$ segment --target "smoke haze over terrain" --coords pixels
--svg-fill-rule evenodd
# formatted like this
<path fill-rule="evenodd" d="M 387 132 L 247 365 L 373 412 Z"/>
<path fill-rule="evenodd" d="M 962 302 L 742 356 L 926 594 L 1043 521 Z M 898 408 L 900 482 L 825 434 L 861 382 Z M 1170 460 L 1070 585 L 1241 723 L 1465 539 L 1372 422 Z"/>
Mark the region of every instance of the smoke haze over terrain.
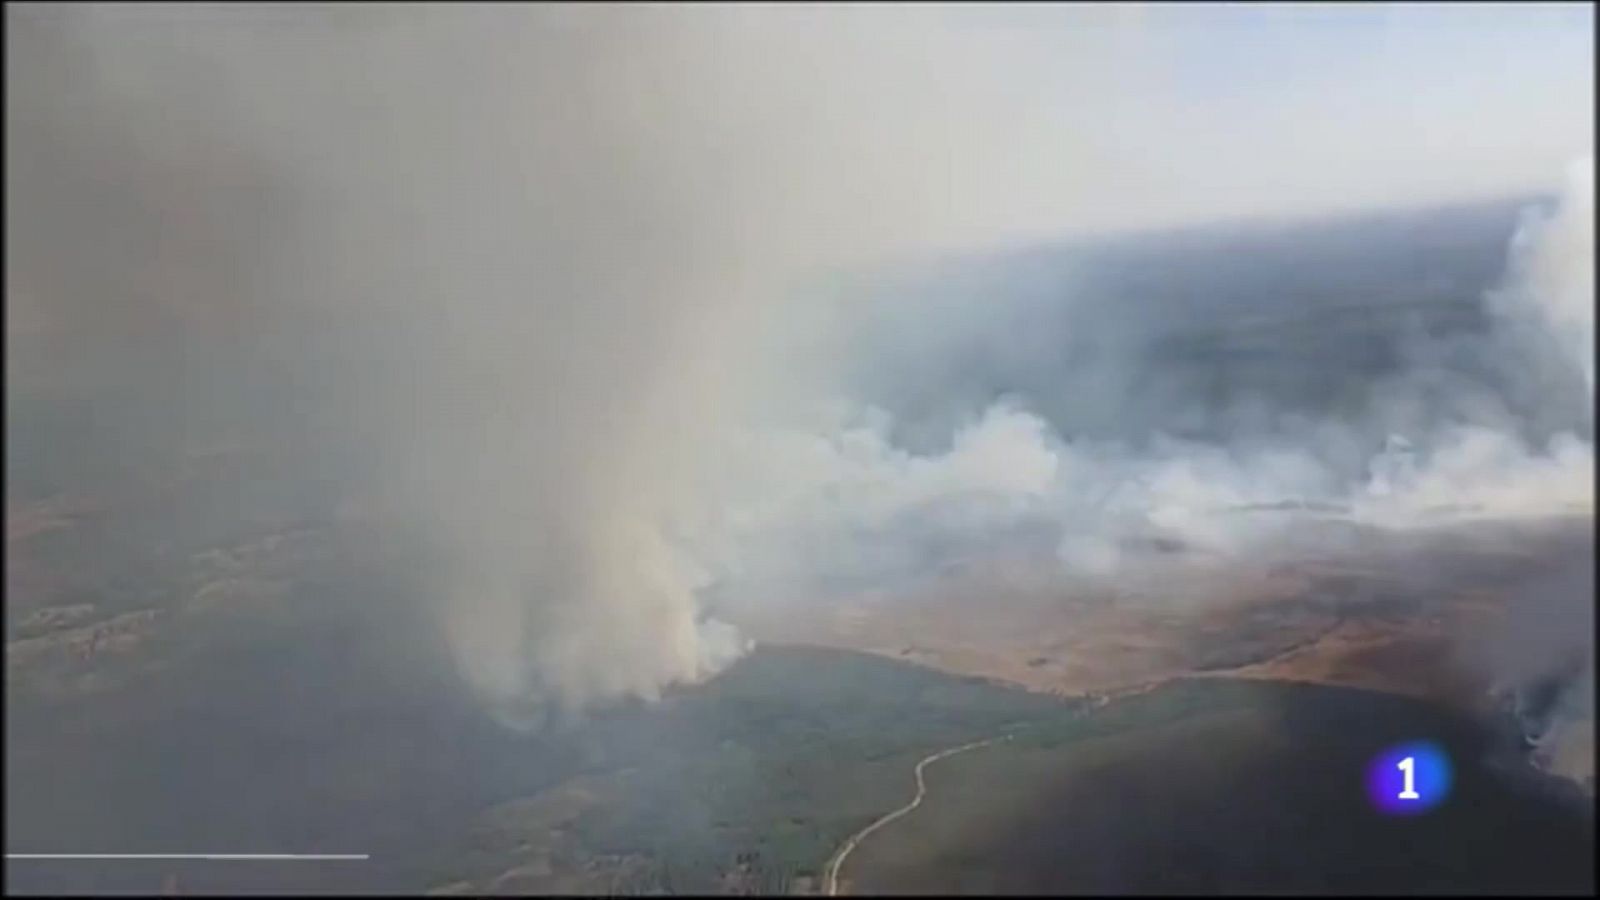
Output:
<path fill-rule="evenodd" d="M 1368 523 L 1414 524 L 1450 504 L 1476 514 L 1593 511 L 1593 186 L 1592 135 L 1592 12 L 1581 10 L 1222 11 L 1209 21 L 1175 8 L 173 6 L 48 8 L 7 6 L 7 382 L 49 384 L 81 412 L 71 454 L 91 464 L 263 436 L 292 447 L 307 479 L 361 499 L 389 528 L 424 541 L 442 630 L 466 679 L 513 723 L 545 701 L 576 707 L 706 677 L 743 651 L 744 638 L 701 608 L 707 590 L 733 606 L 774 582 L 807 585 L 840 575 L 879 584 L 983 545 L 1043 539 L 1065 578 L 1126 576 L 1122 540 L 1152 533 L 1224 555 L 1260 546 L 1282 523 L 1223 512 L 1255 504 L 1323 503 Z M 1381 387 L 1357 404 L 1309 413 L 1237 396 L 1220 403 L 1142 388 L 1148 348 L 1165 346 L 1167 313 L 1096 306 L 1067 280 L 1040 282 L 1033 307 L 969 297 L 880 304 L 877 287 L 807 294 L 834 273 L 1073 236 L 1266 216 L 1285 218 L 1554 192 L 1517 230 L 1482 329 L 1465 336 L 1398 331 Z M 967 385 L 922 408 L 893 409 L 905 371 Z M 968 353 L 1040 363 L 995 397 Z M 1094 350 L 1055 352 L 1037 311 Z M 1293 59 L 1247 48 L 1316 32 Z M 1196 46 L 1235 61 L 1195 71 Z"/>

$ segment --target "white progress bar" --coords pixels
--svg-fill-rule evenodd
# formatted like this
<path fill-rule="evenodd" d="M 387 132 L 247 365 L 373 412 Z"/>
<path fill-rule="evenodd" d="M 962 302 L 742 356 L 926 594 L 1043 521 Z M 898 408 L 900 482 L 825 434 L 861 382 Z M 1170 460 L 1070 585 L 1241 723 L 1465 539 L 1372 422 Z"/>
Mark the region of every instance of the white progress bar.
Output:
<path fill-rule="evenodd" d="M 370 858 L 370 854 L 304 854 L 282 853 L 154 854 L 122 853 L 6 853 L 5 858 L 9 860 L 210 860 L 237 861 L 337 861 L 366 860 Z"/>

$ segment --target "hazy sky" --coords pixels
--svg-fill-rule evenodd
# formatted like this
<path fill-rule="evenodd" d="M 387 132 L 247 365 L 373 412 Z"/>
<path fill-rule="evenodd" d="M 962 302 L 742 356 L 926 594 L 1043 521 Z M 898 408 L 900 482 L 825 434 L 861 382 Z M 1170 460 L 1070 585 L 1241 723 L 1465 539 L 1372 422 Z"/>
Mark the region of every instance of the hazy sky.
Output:
<path fill-rule="evenodd" d="M 699 154 L 711 148 L 738 158 L 709 166 L 731 192 L 750 194 L 774 182 L 810 199 L 783 198 L 807 220 L 841 209 L 837 194 L 860 196 L 864 210 L 841 214 L 852 250 L 882 243 L 885 226 L 917 221 L 926 240 L 1002 242 L 1007 234 L 1095 230 L 1262 213 L 1291 214 L 1550 189 L 1553 174 L 1590 148 L 1593 130 L 1593 11 L 1589 5 L 988 5 L 716 5 L 521 9 L 514 7 L 102 7 L 94 34 L 103 74 L 134 96 L 165 88 L 148 58 L 163 55 L 210 68 L 236 119 L 282 153 L 299 152 L 295 128 L 320 127 L 322 144 L 386 116 L 415 122 L 442 87 L 415 79 L 441 65 L 458 77 L 493 77 L 528 84 L 562 72 L 576 95 L 600 85 L 617 107 L 606 126 L 651 151 Z M 560 31 L 621 35 L 586 52 L 595 64 L 537 64 L 539 34 Z M 543 124 L 537 104 L 511 94 L 494 113 L 510 121 L 490 126 L 452 101 L 466 126 L 511 138 Z"/>
<path fill-rule="evenodd" d="M 966 44 L 1003 47 L 1004 64 L 990 68 L 1035 120 L 1070 128 L 1077 143 L 1090 149 L 1107 184 L 1084 188 L 1083 217 L 1106 221 L 1204 218 L 1211 214 L 1356 206 L 1518 191 L 1548 186 L 1549 177 L 1593 142 L 1593 10 L 1588 5 L 1184 5 L 1104 8 L 1035 7 L 940 9 Z"/>

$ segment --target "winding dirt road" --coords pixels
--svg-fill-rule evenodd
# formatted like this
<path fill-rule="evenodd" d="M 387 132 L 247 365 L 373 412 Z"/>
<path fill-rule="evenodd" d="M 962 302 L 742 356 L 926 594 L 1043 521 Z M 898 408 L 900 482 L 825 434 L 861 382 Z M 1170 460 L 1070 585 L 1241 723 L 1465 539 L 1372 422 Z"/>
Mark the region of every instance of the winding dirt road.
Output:
<path fill-rule="evenodd" d="M 838 876 L 843 863 L 860 842 L 873 832 L 910 813 L 920 805 L 926 793 L 924 770 L 929 764 L 954 755 L 998 742 L 1010 740 L 1011 734 L 1007 734 L 942 750 L 925 757 L 918 762 L 914 770 L 916 790 L 915 795 L 909 803 L 879 818 L 848 839 L 834 856 L 826 869 L 825 894 L 832 897 L 838 894 Z"/>
<path fill-rule="evenodd" d="M 1025 724 L 1014 724 L 1003 734 L 935 752 L 920 760 L 914 770 L 916 793 L 910 802 L 874 821 L 848 839 L 833 856 L 825 869 L 824 895 L 837 897 L 839 872 L 851 852 L 870 834 L 915 810 L 922 802 L 926 794 L 924 771 L 927 766 L 942 759 L 992 744 L 1010 740 L 1019 729 L 1029 727 Z M 1087 704 L 1078 714 L 1086 715 L 1099 710 L 1113 701 L 1149 692 L 1175 679 L 1159 678 L 1105 692 L 1082 695 Z M 1224 676 L 1234 670 L 1219 670 L 1205 675 Z"/>

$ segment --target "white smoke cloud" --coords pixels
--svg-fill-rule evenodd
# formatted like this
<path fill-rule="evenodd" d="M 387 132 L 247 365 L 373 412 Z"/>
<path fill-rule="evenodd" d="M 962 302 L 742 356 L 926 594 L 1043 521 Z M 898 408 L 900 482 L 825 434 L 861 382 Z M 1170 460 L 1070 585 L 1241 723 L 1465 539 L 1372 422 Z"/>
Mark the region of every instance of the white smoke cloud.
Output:
<path fill-rule="evenodd" d="M 749 505 L 730 498 L 722 536 L 722 576 L 794 586 L 837 578 L 909 578 L 944 561 L 1032 533 L 1052 535 L 1064 578 L 1130 579 L 1130 565 L 1150 565 L 1148 552 L 1124 552 L 1131 542 L 1163 537 L 1190 551 L 1255 557 L 1290 540 L 1299 522 L 1337 518 L 1387 528 L 1434 527 L 1477 517 L 1534 517 L 1594 513 L 1594 448 L 1590 415 L 1538 440 L 1522 428 L 1546 412 L 1593 405 L 1594 261 L 1589 168 L 1578 162 L 1555 210 L 1529 212 L 1507 251 L 1506 277 L 1484 300 L 1492 319 L 1486 332 L 1466 339 L 1469 351 L 1517 374 L 1563 367 L 1586 372 L 1587 392 L 1575 406 L 1570 381 L 1538 380 L 1539 390 L 1499 399 L 1468 375 L 1441 376 L 1422 364 L 1388 377 L 1377 405 L 1353 420 L 1290 421 L 1264 431 L 1241 431 L 1211 442 L 1156 434 L 1138 446 L 1115 440 L 1067 439 L 1018 399 L 1007 399 L 954 429 L 944 450 L 919 454 L 893 444 L 893 415 L 858 404 L 847 428 L 761 432 L 741 446 L 767 467 L 741 480 L 750 487 Z M 1363 444 L 1363 436 L 1388 433 L 1385 443 L 1357 466 L 1338 466 L 1316 448 Z M 1443 418 L 1415 413 L 1441 390 L 1460 412 Z M 1114 379 L 1048 385 L 1052 392 L 1102 392 Z M 1098 399 L 1134 412 L 1150 398 L 1130 391 Z M 1426 359 L 1439 338 L 1409 338 L 1408 359 Z M 907 315 L 950 315 L 936 307 L 911 306 Z M 977 340 L 1025 341 L 1018 330 Z M 835 407 L 851 408 L 849 394 L 834 399 Z M 894 361 L 894 348 L 871 347 Z M 1111 368 L 1137 367 L 1131 356 Z"/>
<path fill-rule="evenodd" d="M 1551 216 L 1531 216 L 1513 240 L 1511 284 L 1507 290 L 1495 296 L 1502 313 L 1508 317 L 1532 319 L 1558 338 L 1560 348 L 1572 364 L 1582 367 L 1590 392 L 1594 386 L 1594 301 L 1595 295 L 1594 236 L 1594 158 L 1590 156 L 1575 160 L 1569 167 L 1561 204 Z"/>

